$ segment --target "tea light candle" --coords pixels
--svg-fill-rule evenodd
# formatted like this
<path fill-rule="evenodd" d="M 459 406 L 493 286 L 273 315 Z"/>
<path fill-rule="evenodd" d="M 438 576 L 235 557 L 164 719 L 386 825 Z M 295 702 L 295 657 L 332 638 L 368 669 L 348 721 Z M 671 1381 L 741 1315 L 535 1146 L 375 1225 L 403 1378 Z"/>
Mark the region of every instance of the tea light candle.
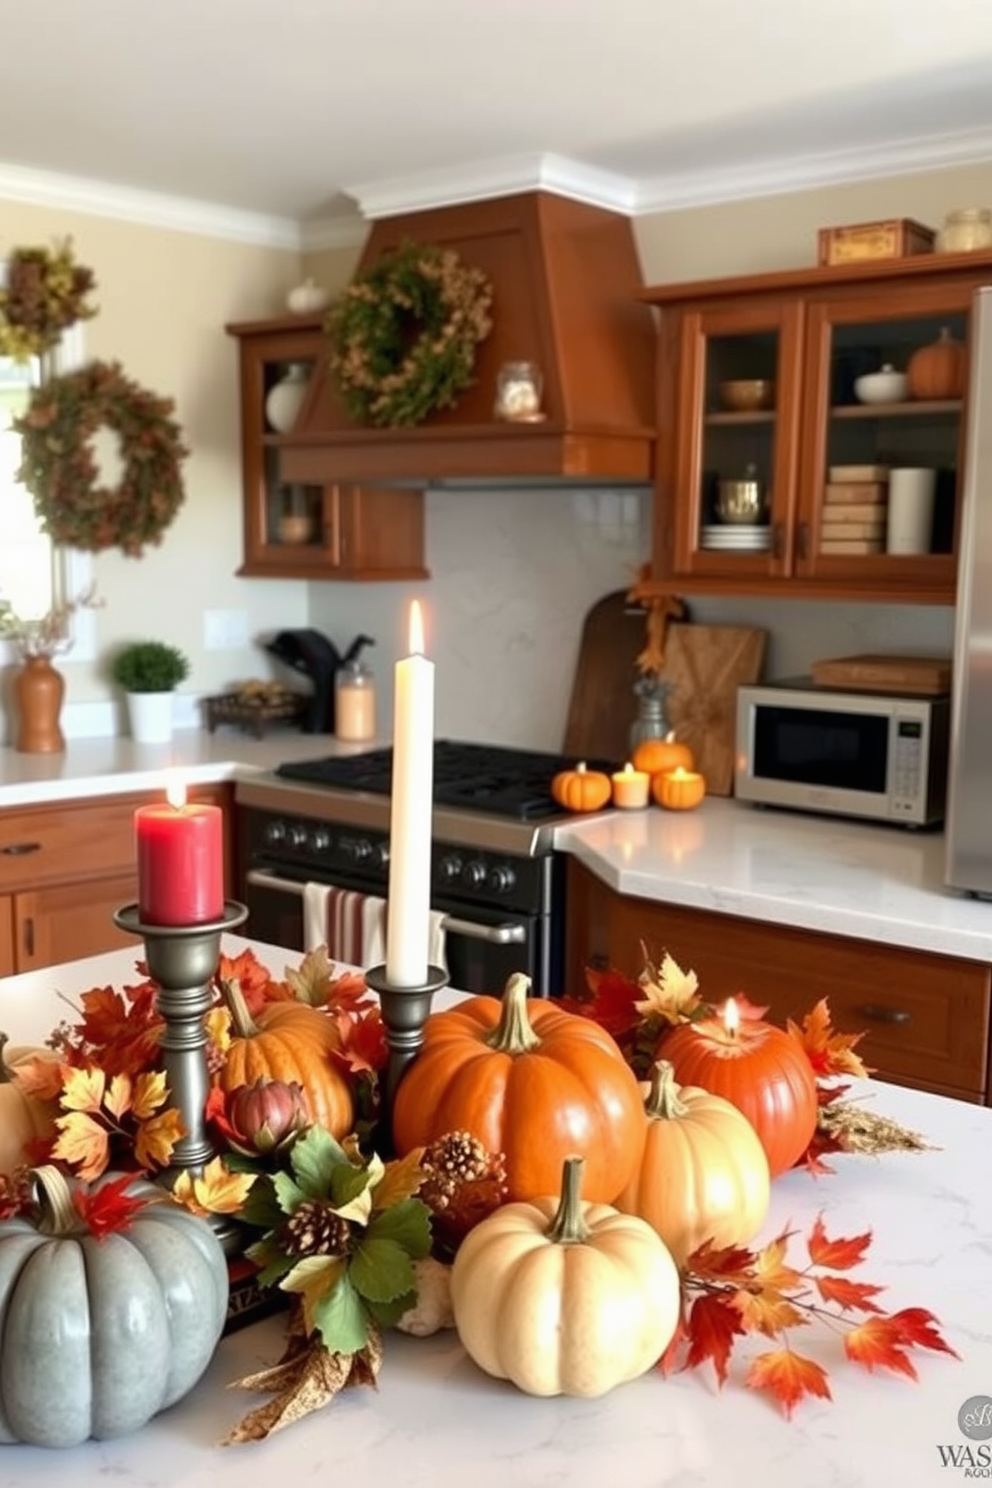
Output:
<path fill-rule="evenodd" d="M 134 813 L 139 891 L 139 919 L 146 924 L 185 926 L 219 920 L 224 913 L 223 814 L 219 806 L 186 802 L 185 788 L 181 783 L 169 782 L 166 803 L 141 807 Z"/>
<path fill-rule="evenodd" d="M 705 778 L 699 773 L 678 765 L 674 770 L 660 773 L 653 778 L 652 787 L 654 798 L 660 806 L 669 810 L 683 811 L 697 808 L 704 798 L 706 791 Z"/>
<path fill-rule="evenodd" d="M 649 801 L 650 777 L 647 772 L 636 770 L 631 762 L 627 762 L 622 771 L 612 774 L 612 799 L 614 806 L 624 809 L 640 809 L 646 807 Z"/>

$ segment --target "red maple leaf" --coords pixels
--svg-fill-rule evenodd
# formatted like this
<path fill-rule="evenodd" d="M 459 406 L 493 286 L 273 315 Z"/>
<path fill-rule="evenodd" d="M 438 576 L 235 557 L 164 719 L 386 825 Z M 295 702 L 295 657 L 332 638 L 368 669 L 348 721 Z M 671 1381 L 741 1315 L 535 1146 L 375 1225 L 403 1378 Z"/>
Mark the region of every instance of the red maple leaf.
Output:
<path fill-rule="evenodd" d="M 332 1015 L 341 1039 L 341 1049 L 331 1052 L 331 1057 L 349 1074 L 378 1071 L 384 1068 L 388 1060 L 389 1051 L 386 1043 L 384 1027 L 378 1005 L 372 1005 L 361 1014 L 345 1011 L 336 1012 Z"/>
<path fill-rule="evenodd" d="M 848 1270 L 862 1262 L 872 1240 L 872 1235 L 870 1231 L 854 1237 L 832 1240 L 827 1237 L 822 1218 L 819 1214 L 807 1239 L 808 1252 L 814 1265 L 823 1266 L 833 1270 Z"/>
<path fill-rule="evenodd" d="M 879 1368 L 887 1368 L 906 1375 L 915 1380 L 917 1376 L 915 1366 L 906 1351 L 915 1346 L 946 1353 L 958 1359 L 957 1353 L 943 1338 L 937 1330 L 937 1319 L 926 1309 L 908 1308 L 894 1314 L 871 1317 L 845 1336 L 844 1345 L 847 1356 L 870 1371 Z"/>
<path fill-rule="evenodd" d="M 790 1419 L 794 1406 L 807 1395 L 828 1399 L 832 1399 L 826 1372 L 820 1365 L 785 1348 L 756 1356 L 750 1365 L 744 1382 L 751 1388 L 769 1393 L 782 1405 L 786 1417 Z"/>
<path fill-rule="evenodd" d="M 825 1276 L 815 1278 L 815 1284 L 822 1300 L 828 1303 L 834 1302 L 842 1311 L 855 1310 L 874 1313 L 878 1313 L 882 1311 L 871 1299 L 884 1291 L 885 1287 L 864 1283 L 857 1283 L 842 1277 Z"/>
<path fill-rule="evenodd" d="M 734 1344 L 734 1338 L 745 1331 L 739 1310 L 732 1304 L 732 1293 L 718 1295 L 706 1294 L 696 1298 L 690 1308 L 687 1323 L 688 1348 L 684 1368 L 694 1368 L 708 1360 L 712 1362 L 720 1385 L 726 1381 L 728 1363 Z"/>
<path fill-rule="evenodd" d="M 260 963 L 251 948 L 247 948 L 236 957 L 232 958 L 222 954 L 219 960 L 215 981 L 220 984 L 231 981 L 237 981 L 249 1012 L 254 1018 L 268 1001 L 278 1000 L 272 996 L 270 972 Z"/>
<path fill-rule="evenodd" d="M 104 1239 L 108 1234 L 129 1229 L 136 1212 L 144 1207 L 148 1200 L 130 1195 L 125 1191 L 134 1181 L 134 1174 L 126 1174 L 93 1190 L 78 1187 L 73 1191 L 72 1200 L 74 1208 L 92 1234 L 98 1239 Z"/>
<path fill-rule="evenodd" d="M 94 989 L 83 994 L 80 998 L 84 1018 L 76 1027 L 84 1042 L 82 1050 L 78 1050 L 88 1061 L 98 1063 L 108 1077 L 120 1073 L 134 1074 L 153 1066 L 157 1060 L 160 1030 L 164 1022 L 156 1007 L 157 987 L 149 981 L 136 986 L 127 986 L 119 993 L 108 987 Z"/>
<path fill-rule="evenodd" d="M 588 993 L 561 999 L 561 1007 L 592 1019 L 616 1037 L 627 1033 L 641 1021 L 641 1015 L 634 1005 L 643 999 L 644 993 L 640 985 L 613 968 L 602 971 L 586 968 Z"/>

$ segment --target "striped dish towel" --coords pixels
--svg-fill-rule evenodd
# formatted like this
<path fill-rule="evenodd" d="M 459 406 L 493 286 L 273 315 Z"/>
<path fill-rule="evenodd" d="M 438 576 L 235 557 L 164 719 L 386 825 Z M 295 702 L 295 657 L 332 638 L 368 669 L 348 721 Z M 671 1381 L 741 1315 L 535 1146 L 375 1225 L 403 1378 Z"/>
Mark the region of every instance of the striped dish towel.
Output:
<path fill-rule="evenodd" d="M 309 951 L 326 944 L 329 957 L 333 960 L 365 969 L 385 961 L 385 900 L 376 896 L 316 883 L 306 883 L 304 893 L 304 950 Z"/>

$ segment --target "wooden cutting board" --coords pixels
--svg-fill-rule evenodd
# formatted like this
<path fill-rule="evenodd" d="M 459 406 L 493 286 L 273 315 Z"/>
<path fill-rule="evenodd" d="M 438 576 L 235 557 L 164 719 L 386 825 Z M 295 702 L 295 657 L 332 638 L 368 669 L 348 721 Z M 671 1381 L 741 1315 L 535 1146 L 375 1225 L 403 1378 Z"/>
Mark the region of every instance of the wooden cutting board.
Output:
<path fill-rule="evenodd" d="M 844 687 L 875 692 L 938 695 L 950 692 L 952 679 L 952 659 L 948 657 L 929 657 L 867 654 L 849 657 L 822 660 L 812 663 L 811 674 L 815 686 Z"/>
<path fill-rule="evenodd" d="M 595 758 L 623 763 L 628 758 L 630 731 L 638 707 L 633 688 L 639 674 L 634 662 L 646 643 L 645 616 L 643 609 L 628 604 L 625 590 L 609 593 L 593 605 L 584 620 L 562 748 L 563 753 L 577 760 Z"/>

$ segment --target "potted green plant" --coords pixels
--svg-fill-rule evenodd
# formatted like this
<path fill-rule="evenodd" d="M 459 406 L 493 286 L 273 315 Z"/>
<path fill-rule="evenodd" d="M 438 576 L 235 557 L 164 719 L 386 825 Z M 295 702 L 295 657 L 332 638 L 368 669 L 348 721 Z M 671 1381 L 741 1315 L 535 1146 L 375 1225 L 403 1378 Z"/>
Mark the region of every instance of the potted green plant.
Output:
<path fill-rule="evenodd" d="M 165 742 L 172 738 L 173 718 L 173 691 L 188 676 L 190 668 L 188 658 L 177 648 L 161 641 L 148 640 L 130 643 L 121 648 L 113 659 L 111 665 L 111 677 L 126 694 L 132 737 L 138 742 L 146 743 Z"/>

